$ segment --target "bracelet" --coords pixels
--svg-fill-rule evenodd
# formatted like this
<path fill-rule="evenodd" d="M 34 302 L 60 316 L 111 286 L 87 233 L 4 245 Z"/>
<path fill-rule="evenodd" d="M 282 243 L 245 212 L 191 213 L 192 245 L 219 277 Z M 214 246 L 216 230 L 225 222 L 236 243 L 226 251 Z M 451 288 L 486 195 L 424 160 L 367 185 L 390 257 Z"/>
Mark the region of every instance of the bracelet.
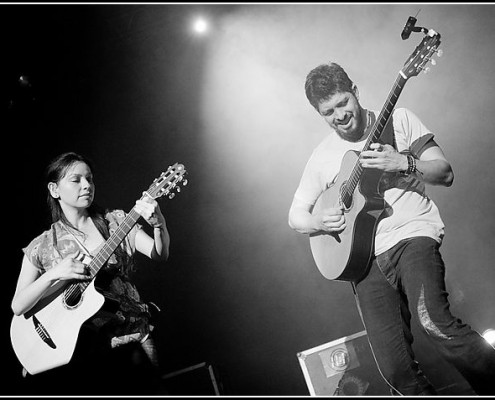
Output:
<path fill-rule="evenodd" d="M 416 164 L 416 160 L 412 155 L 408 154 L 407 153 L 408 166 L 407 170 L 402 173 L 407 176 L 417 171 Z"/>

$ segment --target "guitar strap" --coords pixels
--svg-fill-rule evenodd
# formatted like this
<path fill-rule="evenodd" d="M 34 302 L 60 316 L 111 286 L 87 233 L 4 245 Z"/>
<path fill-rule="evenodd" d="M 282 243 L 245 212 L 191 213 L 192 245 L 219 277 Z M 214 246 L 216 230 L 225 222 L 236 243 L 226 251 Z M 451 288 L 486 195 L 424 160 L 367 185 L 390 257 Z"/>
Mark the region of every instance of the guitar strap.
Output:
<path fill-rule="evenodd" d="M 423 151 L 432 146 L 436 146 L 433 133 L 428 133 L 415 140 L 410 146 L 410 149 L 402 151 L 401 153 L 407 153 L 412 154 L 415 158 L 419 159 Z M 397 150 L 398 150 L 393 127 L 393 112 L 389 118 L 388 122 L 385 127 L 380 137 L 377 141 L 382 144 L 389 144 L 393 146 Z M 374 118 L 374 115 L 371 117 Z"/>
<path fill-rule="evenodd" d="M 66 229 L 71 235 L 74 240 L 89 259 L 91 258 L 91 253 L 77 237 L 71 229 L 64 225 L 64 226 Z"/>
<path fill-rule="evenodd" d="M 379 143 L 384 144 L 388 144 L 392 146 L 397 150 L 398 149 L 395 137 L 393 125 L 393 111 L 390 116 L 386 125 L 377 141 Z M 380 179 L 379 186 L 379 191 L 382 196 L 386 189 L 390 187 L 397 178 L 398 173 L 394 172 L 383 172 Z M 386 209 L 390 207 L 387 203 L 384 204 Z"/>
<path fill-rule="evenodd" d="M 59 242 L 57 234 L 57 231 L 62 228 L 71 235 L 77 244 L 81 251 L 79 255 L 75 258 L 77 259 L 85 264 L 89 263 L 91 259 L 91 255 L 84 245 L 77 238 L 72 231 L 66 224 L 59 220 L 58 225 L 54 223 L 54 227 L 52 230 L 52 238 L 53 248 L 55 252 L 59 255 L 60 259 L 63 259 L 66 255 L 61 252 L 59 248 Z"/>
<path fill-rule="evenodd" d="M 377 141 L 378 142 L 382 144 L 388 144 L 392 146 L 397 150 L 397 145 L 395 139 L 394 131 L 393 126 L 393 114 L 392 112 L 385 127 L 382 133 Z"/>

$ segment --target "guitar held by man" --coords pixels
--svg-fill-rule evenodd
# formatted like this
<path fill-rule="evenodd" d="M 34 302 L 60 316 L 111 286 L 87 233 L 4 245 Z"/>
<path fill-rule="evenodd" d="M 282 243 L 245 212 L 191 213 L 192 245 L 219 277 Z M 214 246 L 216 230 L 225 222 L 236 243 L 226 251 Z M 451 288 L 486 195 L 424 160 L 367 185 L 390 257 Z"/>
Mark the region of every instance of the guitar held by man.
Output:
<path fill-rule="evenodd" d="M 387 203 L 383 196 L 383 187 L 379 187 L 383 172 L 400 172 L 408 170 L 407 156 L 397 152 L 394 147 L 394 124 L 390 123 L 398 99 L 408 79 L 419 74 L 436 51 L 440 43 L 440 35 L 431 29 L 408 59 L 398 75 L 382 109 L 379 114 L 361 108 L 357 101 L 357 92 L 351 86 L 349 94 L 339 93 L 332 103 L 321 105 L 320 113 L 334 129 L 340 139 L 320 145 L 320 152 L 324 151 L 323 146 L 333 147 L 338 156 L 333 160 L 320 160 L 328 164 L 328 170 L 323 172 L 328 184 L 322 191 L 315 203 L 311 204 L 313 214 L 320 215 L 328 209 L 336 209 L 336 215 L 330 216 L 328 220 L 322 222 L 321 229 L 310 233 L 310 245 L 315 262 L 321 273 L 328 279 L 348 281 L 357 281 L 366 274 L 374 250 L 376 229 L 379 220 L 386 216 Z M 327 225 L 340 214 L 345 218 L 347 229 Z M 412 121 L 408 115 L 410 111 L 396 110 L 395 115 L 395 124 L 400 123 L 400 116 Z M 355 100 L 358 110 L 346 111 L 342 105 L 352 106 Z M 400 152 L 409 151 L 405 143 L 400 143 Z M 335 159 L 342 159 L 340 169 L 336 170 Z M 384 143 L 393 147 L 383 147 Z M 316 152 L 312 158 L 320 156 Z M 298 196 L 296 200 L 305 200 Z M 383 162 L 383 166 L 376 163 Z"/>
<path fill-rule="evenodd" d="M 307 74 L 305 89 L 309 102 L 329 126 L 329 133 L 314 150 L 307 162 L 289 210 L 289 224 L 295 231 L 308 235 L 313 256 L 319 270 L 326 279 L 349 282 L 378 367 L 394 395 L 433 395 L 438 393 L 414 358 L 412 325 L 417 326 L 445 359 L 456 367 L 477 394 L 494 394 L 495 351 L 480 334 L 451 314 L 445 283 L 445 265 L 439 250 L 446 231 L 438 207 L 426 192 L 426 185 L 451 187 L 454 177 L 453 171 L 432 130 L 409 108 L 394 108 L 406 81 L 420 72 L 438 48 L 440 35 L 431 29 L 414 28 L 415 18 L 410 18 L 402 36 L 405 41 L 413 31 L 425 33 L 423 39 L 402 68 L 380 114 L 361 106 L 357 87 L 342 67 L 334 62 L 317 66 Z M 441 120 L 436 120 L 437 126 L 441 129 Z"/>

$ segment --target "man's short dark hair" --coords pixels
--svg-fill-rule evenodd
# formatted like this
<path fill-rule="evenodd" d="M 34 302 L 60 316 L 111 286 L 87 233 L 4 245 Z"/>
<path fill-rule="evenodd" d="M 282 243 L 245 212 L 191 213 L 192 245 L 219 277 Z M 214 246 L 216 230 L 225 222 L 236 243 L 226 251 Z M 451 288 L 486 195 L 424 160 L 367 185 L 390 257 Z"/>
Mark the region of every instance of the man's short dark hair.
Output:
<path fill-rule="evenodd" d="M 348 92 L 356 94 L 356 87 L 342 67 L 335 63 L 331 62 L 329 63 L 320 65 L 309 72 L 306 78 L 305 87 L 306 95 L 311 105 L 319 112 L 319 104 L 333 95 L 340 92 Z"/>

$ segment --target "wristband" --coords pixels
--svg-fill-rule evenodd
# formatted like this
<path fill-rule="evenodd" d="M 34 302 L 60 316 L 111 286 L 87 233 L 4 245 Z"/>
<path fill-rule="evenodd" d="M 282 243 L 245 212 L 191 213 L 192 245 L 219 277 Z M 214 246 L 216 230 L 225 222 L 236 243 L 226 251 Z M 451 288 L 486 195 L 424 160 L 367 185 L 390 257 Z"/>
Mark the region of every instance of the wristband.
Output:
<path fill-rule="evenodd" d="M 416 164 L 416 160 L 412 155 L 408 154 L 407 153 L 408 167 L 406 171 L 403 171 L 403 174 L 407 176 L 413 174 L 411 173 L 415 173 L 417 171 Z"/>

